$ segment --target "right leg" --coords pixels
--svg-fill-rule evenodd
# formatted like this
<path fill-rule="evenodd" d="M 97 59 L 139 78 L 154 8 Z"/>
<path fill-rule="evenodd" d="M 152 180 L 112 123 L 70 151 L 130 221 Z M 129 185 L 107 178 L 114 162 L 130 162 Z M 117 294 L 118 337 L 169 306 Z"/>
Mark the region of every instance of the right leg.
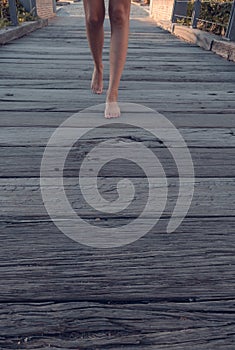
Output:
<path fill-rule="evenodd" d="M 87 35 L 89 44 L 94 62 L 94 70 L 91 84 L 91 88 L 94 93 L 101 94 L 103 89 L 103 74 L 102 53 L 104 41 L 104 31 L 103 26 L 105 15 L 105 9 L 104 0 L 84 0 L 84 6 L 86 18 L 86 23 Z"/>

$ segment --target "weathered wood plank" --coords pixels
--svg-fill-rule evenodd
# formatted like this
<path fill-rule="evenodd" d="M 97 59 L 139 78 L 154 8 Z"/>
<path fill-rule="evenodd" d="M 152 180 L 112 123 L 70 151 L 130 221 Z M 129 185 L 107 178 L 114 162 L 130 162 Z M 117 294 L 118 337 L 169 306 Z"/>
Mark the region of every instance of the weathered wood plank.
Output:
<path fill-rule="evenodd" d="M 195 72 L 187 71 L 189 72 L 179 71 L 170 71 L 167 69 L 164 71 L 158 71 L 154 68 L 151 70 L 141 71 L 137 68 L 133 69 L 125 70 L 123 77 L 123 81 L 135 80 L 136 81 L 142 81 L 143 79 L 146 81 L 167 81 L 173 82 L 177 81 L 184 82 L 202 82 L 221 83 L 225 80 L 230 83 L 235 82 L 235 75 L 231 74 L 231 72 L 223 72 L 223 70 L 211 73 L 212 72 L 205 72 L 202 76 L 201 71 Z M 49 76 L 53 77 L 53 76 L 57 79 L 68 79 L 70 80 L 75 78 L 84 80 L 85 79 L 90 79 L 90 69 L 87 69 L 87 71 L 77 69 L 75 73 L 73 69 L 71 69 L 64 67 L 60 69 L 56 68 L 46 69 L 48 68 L 37 70 L 29 69 L 25 71 L 19 70 L 17 73 L 17 77 L 20 79 L 29 79 L 33 75 L 35 79 L 45 79 Z M 15 78 L 15 72 L 12 71 L 12 69 L 8 68 L 1 73 L 2 78 Z M 136 74 L 138 71 L 138 75 Z"/>
<path fill-rule="evenodd" d="M 54 62 L 54 56 L 50 55 L 49 56 L 41 55 L 36 59 L 31 56 L 27 54 L 23 57 L 18 59 L 13 56 L 8 56 L 3 54 L 0 58 L 0 63 L 4 63 L 10 66 L 13 66 L 25 64 L 38 65 L 40 62 L 42 65 Z M 166 63 L 165 61 L 165 66 L 174 67 L 188 67 L 193 68 L 197 70 L 199 69 L 198 65 L 211 68 L 211 63 L 204 59 L 199 57 L 192 61 L 190 61 L 177 55 L 174 59 L 169 59 Z M 78 61 L 73 55 L 67 57 L 60 55 L 56 61 L 57 67 L 63 64 L 68 65 L 68 63 L 76 66 L 85 64 L 86 66 L 88 63 L 93 64 L 89 53 L 80 56 Z M 157 55 L 151 57 L 151 60 L 144 55 L 137 55 L 134 63 L 143 64 L 149 63 L 152 64 L 154 63 L 160 66 L 164 66 L 164 60 L 167 56 L 166 54 L 161 56 Z M 233 67 L 233 63 L 228 61 L 224 61 L 218 62 L 216 59 L 217 64 L 220 69 L 227 67 Z M 104 58 L 104 62 L 108 62 L 108 56 Z M 129 57 L 127 63 L 131 64 L 131 60 Z M 143 69 L 143 66 L 140 67 Z"/>
<path fill-rule="evenodd" d="M 1 108 L 3 112 L 28 112 L 32 113 L 37 112 L 47 112 L 51 111 L 58 112 L 65 112 L 73 114 L 85 109 L 86 108 L 94 106 L 101 103 L 104 103 L 104 99 L 101 100 L 100 97 L 92 97 L 92 104 L 91 101 L 91 96 L 89 93 L 84 101 L 77 101 L 72 105 L 58 105 L 54 103 L 50 103 L 44 104 L 43 102 L 39 103 L 34 103 L 30 102 L 24 103 L 20 102 L 16 103 L 8 102 L 1 102 Z M 212 103 L 208 106 L 206 104 L 182 104 L 184 103 L 177 104 L 163 103 L 159 102 L 157 107 L 158 112 L 165 114 L 172 113 L 184 113 L 201 114 L 201 113 L 216 114 L 217 113 L 222 115 L 227 114 L 235 115 L 235 109 L 230 104 Z M 153 101 L 145 101 L 141 104 L 153 109 L 156 109 L 156 103 Z M 122 99 L 122 102 L 133 103 L 137 102 L 130 99 L 129 101 Z M 87 86 L 88 88 L 89 84 L 88 82 Z"/>
<path fill-rule="evenodd" d="M 11 222 L 0 222 L 4 245 L 1 245 L 1 258 L 0 267 L 1 283 L 0 300 L 6 302 L 81 301 L 120 302 L 127 303 L 144 302 L 142 303 L 166 301 L 173 303 L 179 301 L 190 301 L 199 302 L 205 300 L 222 302 L 230 299 L 234 300 L 234 236 L 234 218 L 228 218 L 225 223 L 224 218 L 205 219 L 190 219 L 185 220 L 175 234 L 165 234 L 166 220 L 161 220 L 158 226 L 145 237 L 133 244 L 120 249 L 102 250 L 94 250 L 72 241 L 64 235 L 51 223 L 41 220 L 32 221 L 26 220 Z M 112 221 L 108 221 L 106 225 L 113 225 Z M 215 224 L 218 232 L 215 232 Z"/>
<path fill-rule="evenodd" d="M 135 132 L 135 136 L 157 151 L 169 178 L 169 199 L 165 213 L 157 225 L 142 239 L 121 249 L 97 250 L 83 246 L 71 240 L 58 230 L 49 218 L 42 202 L 39 184 L 39 167 L 44 147 L 53 130 L 66 118 L 83 108 L 103 102 L 105 97 L 90 96 L 91 59 L 85 36 L 84 19 L 71 17 L 53 20 L 47 28 L 6 46 L 0 48 L 1 78 L 0 83 L 1 113 L 0 121 L 1 171 L 0 188 L 1 213 L 0 220 L 0 303 L 0 349 L 71 349 L 180 350 L 188 348 L 194 350 L 233 350 L 235 341 L 234 324 L 234 273 L 235 225 L 234 138 L 235 114 L 234 95 L 235 69 L 233 64 L 191 45 L 182 42 L 145 20 L 132 20 L 129 53 L 120 93 L 120 100 L 141 103 L 160 111 L 176 124 L 190 147 L 197 176 L 194 199 L 189 214 L 174 234 L 167 234 L 166 229 L 177 195 L 178 186 L 175 166 L 171 164 L 168 152 L 157 141 Z M 95 141 L 90 138 L 85 140 L 68 160 L 65 184 L 70 200 L 79 208 L 90 223 L 103 226 L 107 228 L 126 224 L 137 215 L 136 209 L 130 208 L 127 216 L 98 215 L 80 201 L 76 192 L 77 180 L 72 179 L 78 160 Z M 118 169 L 106 170 L 101 179 L 101 193 L 110 198 L 116 196 L 114 176 Z M 142 175 L 135 179 L 136 169 L 130 167 L 127 172 L 137 184 L 141 198 L 148 192 Z M 98 140 L 124 137 L 123 131 L 112 129 L 110 136 L 104 129 Z M 107 20 L 105 26 L 108 41 L 110 33 Z M 120 170 L 125 164 L 121 162 L 115 166 Z M 87 125 L 85 117 L 82 123 L 84 129 Z M 107 53 L 108 44 L 107 40 L 104 47 Z M 107 86 L 107 69 L 104 80 Z M 108 54 L 103 61 L 108 62 Z M 137 207 L 141 207 L 141 199 Z"/>
<path fill-rule="evenodd" d="M 20 304 L 1 304 L 1 317 L 4 318 L 7 327 L 0 328 L 1 333 L 0 344 L 17 345 L 30 347 L 39 346 L 55 346 L 61 349 L 64 343 L 67 349 L 94 347 L 98 349 L 119 349 L 123 347 L 130 350 L 132 346 L 139 347 L 140 343 L 147 349 L 154 349 L 153 343 L 161 350 L 169 343 L 168 349 L 179 349 L 184 346 L 186 340 L 197 339 L 197 348 L 209 349 L 223 340 L 223 346 L 227 349 L 232 349 L 234 334 L 232 327 L 234 319 L 234 306 L 232 301 L 225 301 L 219 305 L 215 302 L 189 302 L 172 304 L 167 302 L 142 304 L 134 303 L 129 305 L 121 304 L 108 304 L 73 302 L 66 304 L 62 303 Z M 66 342 L 64 337 L 70 335 L 70 340 Z M 16 334 L 15 330 L 16 324 L 20 331 Z M 210 343 L 205 346 L 205 342 Z M 39 320 L 43 321 L 42 325 Z"/>
<path fill-rule="evenodd" d="M 159 147 L 159 141 L 155 135 L 136 128 L 118 127 L 112 127 L 113 121 L 108 121 L 104 119 L 101 113 L 97 113 L 100 119 L 98 120 L 104 120 L 104 127 L 94 130 L 89 134 L 88 132 L 83 136 L 87 123 L 85 118 L 81 118 L 81 126 L 77 130 L 77 140 L 81 137 L 83 142 L 90 142 L 95 144 L 107 140 L 113 140 L 114 146 L 118 146 L 119 142 L 131 141 L 144 142 L 150 147 Z M 0 129 L 0 146 L 46 146 L 49 139 L 55 130 L 55 128 L 43 127 L 8 127 Z M 185 141 L 189 147 L 214 147 L 226 147 L 231 148 L 235 146 L 235 130 L 232 128 L 219 129 L 211 130 L 213 129 L 180 128 L 179 130 Z M 170 128 L 169 130 L 165 130 L 164 140 L 169 148 L 174 143 L 174 147 L 182 147 L 180 140 L 177 140 Z M 71 133 L 75 126 L 72 123 L 70 128 L 65 128 L 65 131 L 63 141 L 63 147 L 70 146 L 71 140 Z M 56 143 L 51 143 L 51 146 L 61 146 Z M 158 129 L 151 128 L 154 133 L 157 133 Z M 125 114 L 123 112 L 123 119 L 125 118 Z M 160 144 L 162 144 L 161 139 Z"/>
<path fill-rule="evenodd" d="M 17 88 L 6 89 L 6 87 L 0 90 L 0 102 L 9 101 L 16 102 L 24 99 L 25 102 L 30 101 L 35 101 L 43 100 L 44 102 L 48 102 L 49 98 L 55 100 L 53 101 L 69 104 L 75 102 L 78 98 L 83 99 L 85 95 L 90 94 L 90 90 L 87 87 L 87 82 L 81 87 L 79 80 L 76 87 L 73 83 L 74 89 L 70 89 L 69 86 L 65 89 L 50 89 L 50 95 L 49 97 L 47 89 L 41 88 L 34 89 L 30 88 Z M 149 88 L 147 101 L 155 98 L 157 102 L 164 101 L 170 101 L 175 104 L 180 103 L 179 99 L 184 97 L 184 103 L 205 103 L 205 101 L 209 103 L 218 102 L 224 103 L 225 102 L 230 102 L 234 107 L 235 90 L 223 91 L 199 91 L 195 90 L 189 91 L 185 88 L 180 91 L 176 90 L 156 91 Z M 143 92 L 144 88 L 141 83 L 133 90 L 138 97 L 139 98 L 143 98 Z M 120 91 L 125 93 L 126 98 L 129 98 L 133 92 L 129 90 L 129 84 L 126 83 Z"/>
<path fill-rule="evenodd" d="M 43 60 L 38 59 L 33 61 L 22 59 L 17 62 L 9 61 L 3 61 L 6 70 L 16 69 L 18 70 L 23 65 L 27 64 L 27 70 L 30 71 L 35 69 L 44 70 L 54 70 L 59 68 L 60 70 L 67 69 L 73 70 L 84 69 L 88 67 L 91 69 L 92 67 L 92 61 L 87 62 L 87 58 L 81 57 L 79 60 L 75 58 L 66 61 L 60 60 L 55 66 L 55 62 L 51 61 Z M 188 64 L 183 63 L 185 62 L 170 63 L 166 63 L 162 60 L 163 61 L 148 60 L 147 66 L 147 71 L 151 71 L 155 69 L 157 63 L 161 70 L 168 73 L 193 71 L 195 73 L 200 72 L 204 72 L 208 73 L 213 70 L 213 66 L 204 63 L 199 66 L 194 63 Z M 144 70 L 146 73 L 146 67 L 145 69 L 146 62 L 141 60 L 138 56 L 134 63 L 130 61 L 126 63 L 126 70 L 130 71 L 135 70 Z M 219 66 L 223 72 L 232 72 L 235 80 L 234 65 L 229 65 L 224 64 Z M 104 62 L 108 63 L 108 56 Z"/>
<path fill-rule="evenodd" d="M 183 58 L 180 54 L 174 54 L 174 56 L 168 56 L 166 51 L 166 53 L 161 53 L 161 55 L 155 55 L 153 59 L 151 54 L 142 53 L 136 54 L 138 53 L 133 53 L 128 56 L 128 61 L 135 57 L 135 59 L 138 63 L 139 60 L 145 62 L 150 60 L 158 62 L 161 62 L 167 59 L 167 62 L 172 64 L 179 63 L 184 63 L 189 66 L 192 59 L 195 64 L 203 64 L 211 65 L 205 62 L 205 55 L 197 55 L 195 59 L 194 54 L 187 53 Z M 40 61 L 44 60 L 53 61 L 55 60 L 55 55 L 48 53 L 41 52 L 37 54 L 39 55 L 34 54 L 30 54 L 30 52 L 25 52 L 21 51 L 23 52 L 17 53 L 17 57 L 21 60 L 35 60 Z M 73 61 L 79 58 L 87 61 L 87 64 L 92 62 L 88 50 L 86 53 L 72 54 L 68 56 L 66 53 L 57 55 L 56 60 L 59 66 L 60 61 L 66 61 L 68 62 Z M 1 48 L 1 58 L 10 62 L 12 59 L 16 59 L 14 53 L 10 51 L 8 52 L 4 52 L 4 49 Z M 224 66 L 224 60 L 218 61 L 218 58 L 213 58 L 216 60 L 214 61 L 212 56 L 212 62 L 220 67 L 220 65 Z M 108 61 L 108 56 L 104 57 L 104 61 Z M 228 62 L 227 64 L 232 64 Z M 79 64 L 79 61 L 76 63 Z"/>
<path fill-rule="evenodd" d="M 50 102 L 36 101 L 38 102 L 30 101 L 26 102 L 22 101 L 18 101 L 16 102 L 12 100 L 8 102 L 1 102 L 1 108 L 3 112 L 10 111 L 32 112 L 45 111 L 56 111 L 60 112 L 65 111 L 72 113 L 76 113 L 86 108 L 102 103 L 105 101 L 104 97 L 91 96 L 88 92 L 84 99 L 78 99 L 73 101 L 73 103 L 67 104 L 57 103 L 52 101 Z M 184 113 L 188 112 L 193 113 L 200 113 L 204 111 L 206 112 L 216 114 L 214 113 L 224 114 L 229 113 L 235 115 L 235 107 L 233 101 L 224 102 L 218 101 L 208 102 L 193 101 L 184 103 L 181 99 L 178 103 L 173 101 L 163 102 L 161 101 L 157 102 L 157 110 L 162 113 L 175 112 L 180 112 Z M 150 108 L 156 108 L 156 100 L 154 99 L 150 100 L 144 97 L 137 99 L 127 99 L 125 92 L 120 91 L 120 98 L 122 102 L 129 103 L 136 103 L 144 105 Z M 87 90 L 90 84 L 87 82 Z"/>
<path fill-rule="evenodd" d="M 44 151 L 44 147 L 36 147 L 32 146 L 26 147 L 1 147 L 0 168 L 0 177 L 6 178 L 15 177 L 39 177 L 41 163 Z M 234 159 L 235 148 L 191 148 L 190 151 L 194 166 L 196 177 L 204 177 L 213 178 L 216 173 L 217 178 L 231 178 L 235 177 L 235 157 Z M 64 176 L 69 177 L 74 176 L 78 173 L 81 163 L 89 149 L 95 145 L 91 143 L 87 144 L 81 142 L 69 155 L 64 171 Z M 109 177 L 123 176 L 134 177 L 141 177 L 144 175 L 138 172 L 138 169 L 131 163 L 127 166 L 126 160 L 118 159 L 113 164 L 114 169 L 109 167 L 102 170 L 102 175 Z M 178 177 L 178 171 L 173 161 L 169 151 L 161 146 L 160 144 L 156 144 L 151 148 L 157 156 L 161 163 L 168 177 Z M 60 148 L 55 148 L 54 153 L 54 165 L 58 164 L 61 152 Z M 149 161 L 141 159 L 142 162 L 149 166 Z M 50 174 L 52 168 L 48 164 L 48 174 Z M 152 176 L 155 174 L 154 169 L 155 165 L 153 163 Z M 94 165 L 91 160 L 91 169 Z M 94 164 L 100 161 L 99 158 Z M 189 176 L 185 172 L 185 177 Z M 184 153 L 182 151 L 182 158 Z M 151 172 L 151 166 L 149 170 Z"/>
<path fill-rule="evenodd" d="M 212 96 L 216 96 L 212 93 L 223 94 L 230 94 L 233 96 L 235 89 L 233 83 L 225 82 L 218 84 L 212 84 L 209 82 L 187 82 L 187 84 L 184 82 L 171 82 L 147 81 L 143 81 L 139 84 L 135 84 L 135 80 L 131 80 L 129 81 L 121 81 L 120 88 L 131 88 L 131 91 L 140 90 L 140 87 L 145 90 L 155 90 L 156 94 L 160 93 L 164 93 L 166 94 L 174 92 L 176 90 L 180 93 L 186 92 L 196 94 L 193 96 L 196 96 L 204 91 L 205 95 Z M 22 80 L 16 78 L 10 79 L 0 79 L 0 85 L 1 89 L 5 88 L 6 90 L 10 88 L 16 89 L 17 92 L 19 88 L 22 90 L 32 89 L 57 90 L 78 90 L 84 86 L 84 88 L 87 87 L 87 79 L 79 79 L 79 86 L 78 86 L 76 77 L 72 79 L 67 79 L 65 84 L 63 80 L 57 79 L 24 79 L 23 83 Z"/>
<path fill-rule="evenodd" d="M 208 129 L 213 128 L 235 128 L 235 115 L 233 111 L 229 110 L 225 113 L 210 113 L 206 110 L 196 113 L 192 112 L 165 112 L 164 115 L 178 128 L 204 128 Z M 40 112 L 38 111 L 31 112 L 29 111 L 11 111 L 9 114 L 9 111 L 1 111 L 0 123 L 0 127 L 52 127 L 56 128 L 57 127 L 68 118 L 72 115 L 70 112 L 44 110 Z"/>
<path fill-rule="evenodd" d="M 12 179 L 4 178 L 0 180 L 0 190 L 1 214 L 2 218 L 27 217 L 37 216 L 40 217 L 47 217 L 47 213 L 41 198 L 40 180 L 36 178 L 31 179 L 27 178 Z M 188 215 L 193 217 L 224 216 L 234 216 L 235 210 L 235 182 L 233 178 L 213 178 L 202 178 L 196 179 L 194 197 Z M 127 198 L 121 198 L 120 201 L 124 207 L 129 206 L 122 212 L 111 214 L 106 213 L 105 209 L 100 212 L 95 210 L 87 204 L 82 195 L 77 177 L 73 178 L 64 178 L 64 185 L 66 193 L 73 208 L 83 217 L 94 218 L 98 217 L 105 218 L 112 217 L 116 218 L 120 216 L 124 218 L 137 217 L 143 210 L 148 199 L 148 191 L 153 189 L 153 186 L 149 186 L 147 182 L 144 178 L 132 178 L 132 183 L 134 184 L 136 192 L 134 201 L 128 206 L 127 202 Z M 100 178 L 98 187 L 101 195 L 107 200 L 112 201 L 117 199 L 117 193 L 116 189 L 118 178 L 115 177 Z M 169 216 L 174 208 L 178 195 L 178 178 L 168 178 L 168 202 L 163 215 Z M 56 186 L 52 187 L 48 185 L 48 191 L 50 190 L 52 194 L 48 203 L 57 203 L 58 211 L 58 217 L 62 218 L 71 217 L 64 213 L 64 208 L 60 198 L 63 188 Z M 182 182 L 185 189 L 187 189 L 185 196 L 186 201 L 191 190 L 191 180 L 186 178 Z M 145 217 L 154 218 L 160 212 L 161 208 L 157 207 L 148 211 Z M 94 190 L 90 183 L 88 176 L 85 180 L 86 184 L 83 188 L 84 193 L 90 193 Z M 159 184 L 159 200 L 164 198 Z M 182 207 L 179 207 L 177 213 L 181 216 Z"/>

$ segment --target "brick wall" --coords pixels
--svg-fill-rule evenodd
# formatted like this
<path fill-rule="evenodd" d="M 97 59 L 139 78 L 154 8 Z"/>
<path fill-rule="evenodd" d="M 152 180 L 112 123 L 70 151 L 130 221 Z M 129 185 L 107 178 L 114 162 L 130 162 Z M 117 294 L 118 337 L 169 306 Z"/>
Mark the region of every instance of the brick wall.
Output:
<path fill-rule="evenodd" d="M 173 10 L 174 4 L 174 0 L 151 0 L 150 9 L 151 16 L 158 21 L 170 21 L 172 17 Z"/>
<path fill-rule="evenodd" d="M 40 18 L 46 19 L 55 16 L 55 13 L 53 9 L 53 0 L 36 0 L 37 14 Z"/>

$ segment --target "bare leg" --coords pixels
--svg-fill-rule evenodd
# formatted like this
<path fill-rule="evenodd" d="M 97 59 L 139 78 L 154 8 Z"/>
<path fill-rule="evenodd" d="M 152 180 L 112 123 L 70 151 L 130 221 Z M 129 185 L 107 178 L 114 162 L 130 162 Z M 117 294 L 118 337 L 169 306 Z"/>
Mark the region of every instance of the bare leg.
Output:
<path fill-rule="evenodd" d="M 131 2 L 130 0 L 110 0 L 109 5 L 109 14 L 111 26 L 111 33 L 110 56 L 110 72 L 109 87 L 107 93 L 106 103 L 105 118 L 120 117 L 120 110 L 117 102 L 118 98 L 118 91 L 121 77 L 124 67 L 126 59 L 128 45 L 129 27 L 130 6 Z"/>
<path fill-rule="evenodd" d="M 91 88 L 94 93 L 101 94 L 103 90 L 103 74 L 102 53 L 104 41 L 104 31 L 103 26 L 105 15 L 105 9 L 104 0 L 84 0 L 84 6 L 86 18 L 86 23 L 87 35 L 89 44 L 93 58 L 94 62 L 94 70 L 91 84 Z"/>

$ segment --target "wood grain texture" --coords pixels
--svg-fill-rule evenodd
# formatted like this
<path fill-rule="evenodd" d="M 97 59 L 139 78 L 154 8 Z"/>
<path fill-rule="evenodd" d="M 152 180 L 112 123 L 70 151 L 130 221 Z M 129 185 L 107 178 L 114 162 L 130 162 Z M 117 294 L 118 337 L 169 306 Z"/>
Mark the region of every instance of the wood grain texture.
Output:
<path fill-rule="evenodd" d="M 182 349 L 190 342 L 194 342 L 194 349 L 209 349 L 213 346 L 219 348 L 224 346 L 228 349 L 232 349 L 234 338 L 234 305 L 232 301 L 226 301 L 222 307 L 218 302 L 203 301 L 198 303 L 186 301 L 181 302 L 137 303 L 126 305 L 122 303 L 113 304 L 109 303 L 105 304 L 97 302 L 46 303 L 30 304 L 25 303 L 9 304 L 4 304 L 0 316 L 6 318 L 7 328 L 3 335 L 7 337 L 7 346 L 13 346 L 17 344 L 26 348 L 43 347 L 48 346 L 61 349 L 66 347 L 80 349 L 119 349 L 123 348 L 130 349 L 134 348 L 156 349 L 156 343 L 158 349 Z M 15 322 L 21 326 L 17 338 L 15 334 Z M 178 343 L 173 344 L 175 337 Z M 44 320 L 42 325 L 38 320 Z M 148 321 L 143 325 L 143 319 Z M 147 325 L 151 323 L 151 330 Z M 0 344 L 4 343 L 0 339 Z M 218 329 L 221 330 L 218 335 Z"/>
<path fill-rule="evenodd" d="M 0 169 L 0 178 L 7 178 L 11 177 L 18 178 L 34 178 L 40 176 L 40 170 L 41 162 L 44 152 L 44 147 L 28 146 L 29 147 L 21 146 L 15 147 L 1 146 Z M 189 149 L 194 163 L 195 174 L 197 178 L 212 178 L 216 175 L 217 178 L 234 178 L 235 170 L 234 148 L 214 148 L 197 147 Z M 86 154 L 96 143 L 89 142 L 85 145 L 81 143 L 75 147 L 69 155 L 64 171 L 67 177 L 75 177 L 80 168 L 82 160 Z M 103 167 L 102 176 L 111 177 L 113 178 L 122 176 L 135 177 L 141 177 L 144 175 L 138 171 L 134 164 L 127 164 L 123 158 L 115 161 L 112 166 L 116 169 L 107 168 Z M 158 143 L 151 148 L 161 161 L 162 164 L 168 177 L 178 177 L 178 172 L 177 167 L 172 164 L 172 157 L 169 151 Z M 55 147 L 53 152 L 54 156 L 53 166 L 58 166 L 60 159 L 60 148 Z M 48 176 L 51 176 L 53 168 L 52 164 L 47 166 Z M 96 159 L 96 164 L 101 159 Z M 185 172 L 185 177 L 190 176 Z M 144 163 L 148 164 L 148 159 Z M 94 164 L 90 163 L 92 168 Z M 154 163 L 152 168 L 155 169 Z M 183 161 L 182 156 L 180 161 Z"/>
<path fill-rule="evenodd" d="M 100 191 L 106 199 L 113 200 L 117 197 L 116 184 L 120 177 L 127 176 L 135 183 L 137 190 L 135 204 L 119 216 L 94 211 L 80 198 L 77 174 L 84 155 L 97 143 L 112 139 L 118 151 L 121 142 L 132 140 L 139 141 L 157 154 L 167 174 L 169 195 L 166 208 L 160 220 L 143 238 L 127 246 L 105 250 L 87 247 L 73 241 L 62 233 L 50 219 L 43 204 L 40 188 L 40 165 L 46 144 L 56 127 L 73 114 L 105 101 L 105 96 L 93 96 L 89 90 L 92 65 L 82 17 L 60 17 L 51 21 L 49 26 L 10 44 L 0 48 L 1 75 L 0 80 L 0 272 L 0 348 L 4 350 L 16 349 L 91 350 L 234 350 L 235 338 L 235 254 L 235 165 L 234 161 L 235 141 L 235 65 L 197 47 L 178 40 L 146 18 L 132 18 L 128 58 L 120 89 L 120 100 L 145 105 L 163 114 L 178 128 L 188 145 L 195 166 L 196 182 L 194 198 L 188 215 L 174 233 L 165 233 L 178 195 L 178 171 L 167 148 L 153 136 L 136 129 L 116 127 L 104 127 L 77 143 L 67 160 L 64 174 L 66 192 L 75 209 L 91 224 L 107 228 L 124 226 L 136 217 L 144 204 L 148 187 L 142 172 L 121 159 L 110 167 L 104 168 L 99 176 Z M 96 110 L 91 113 L 84 112 L 80 118 L 81 131 L 97 119 Z M 105 88 L 108 81 L 108 40 L 104 46 Z M 149 213 L 140 223 L 140 230 L 153 214 Z M 60 147 L 54 147 L 55 158 L 59 159 Z M 110 29 L 106 20 L 104 28 L 109 39 Z M 71 223 L 68 217 L 60 216 L 70 228 Z M 103 160 L 99 158 L 90 162 L 90 167 Z M 55 188 L 52 203 L 61 188 Z M 87 190 L 90 185 L 89 173 L 87 175 Z M 48 176 L 54 173 L 48 165 Z M 184 184 L 191 180 L 185 174 Z M 97 117 L 102 118 L 100 106 Z"/>

